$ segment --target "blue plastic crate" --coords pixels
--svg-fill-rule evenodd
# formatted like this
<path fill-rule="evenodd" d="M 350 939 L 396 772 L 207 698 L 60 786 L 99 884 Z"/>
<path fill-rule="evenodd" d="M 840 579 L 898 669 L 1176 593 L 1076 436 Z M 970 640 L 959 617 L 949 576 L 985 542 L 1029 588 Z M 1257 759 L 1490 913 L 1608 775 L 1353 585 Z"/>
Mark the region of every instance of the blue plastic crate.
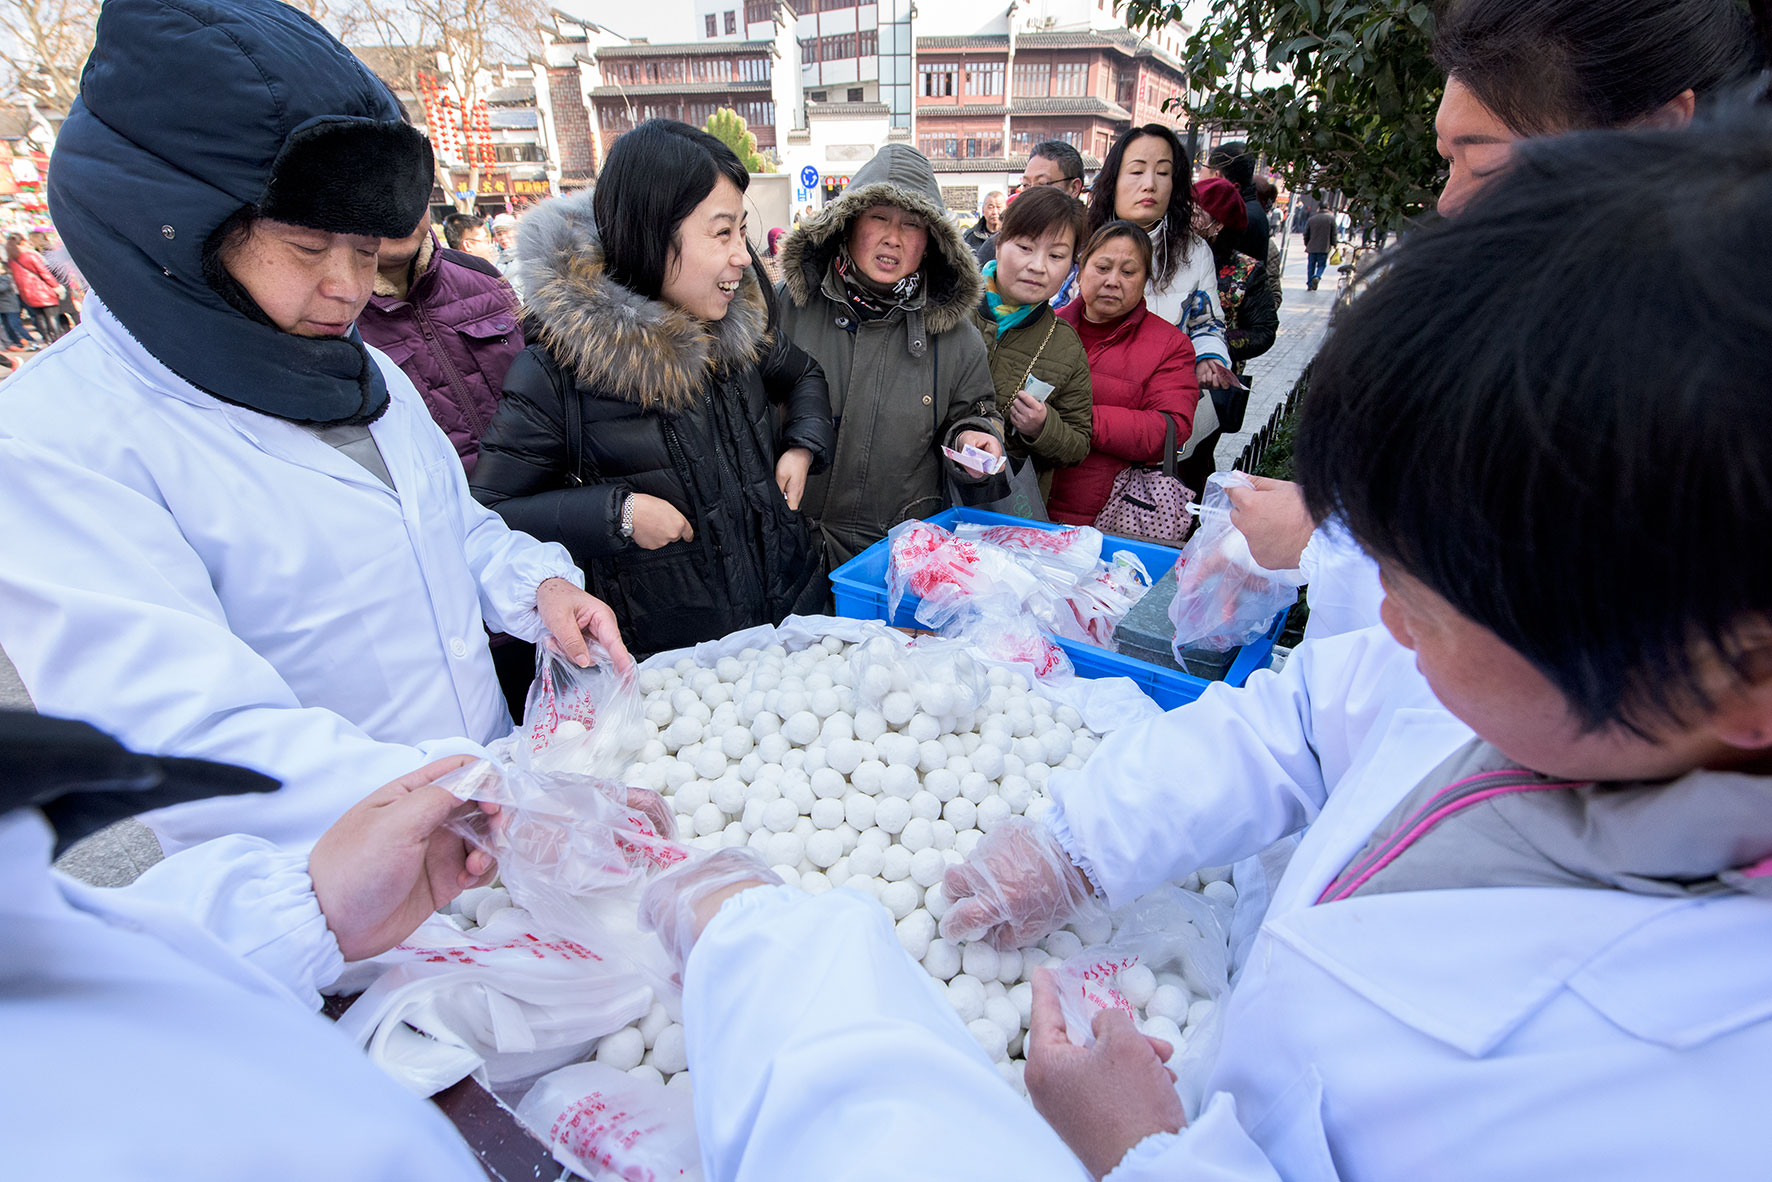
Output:
<path fill-rule="evenodd" d="M 1128 676 L 1166 710 L 1197 699 L 1211 682 L 1184 672 L 1165 668 L 1111 651 L 1067 639 L 1057 639 L 1081 677 L 1091 677 Z M 839 617 L 887 620 L 888 541 L 882 540 L 830 573 Z M 1266 667 L 1287 615 L 1283 610 L 1259 639 L 1241 648 L 1223 680 L 1228 684 L 1240 687 L 1255 670 Z M 1154 582 L 1167 573 L 1179 558 L 1178 549 L 1105 535 L 1104 556 L 1121 549 L 1130 551 L 1142 559 Z M 960 522 L 1023 526 L 1052 530 L 1064 527 L 959 506 L 926 520 L 950 530 Z M 890 623 L 903 627 L 918 627 L 914 614 L 920 600 L 907 593 Z"/>

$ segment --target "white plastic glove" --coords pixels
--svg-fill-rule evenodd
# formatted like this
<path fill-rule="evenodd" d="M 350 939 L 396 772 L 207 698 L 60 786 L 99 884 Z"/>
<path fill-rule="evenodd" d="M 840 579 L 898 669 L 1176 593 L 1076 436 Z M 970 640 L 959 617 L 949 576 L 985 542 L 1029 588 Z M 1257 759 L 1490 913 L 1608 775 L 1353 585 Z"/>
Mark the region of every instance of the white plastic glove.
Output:
<path fill-rule="evenodd" d="M 757 852 L 745 846 L 723 848 L 704 857 L 693 858 L 646 886 L 639 907 L 640 929 L 657 933 L 681 974 L 697 938 L 727 896 L 750 886 L 781 885 L 783 880 L 770 869 Z"/>
<path fill-rule="evenodd" d="M 984 836 L 964 863 L 948 868 L 944 877 L 944 893 L 954 902 L 939 924 L 942 937 L 951 941 L 985 941 L 1001 951 L 1023 948 L 1051 933 L 1088 908 L 1096 907 L 1094 888 L 1044 824 L 1023 818 L 1011 818 Z"/>

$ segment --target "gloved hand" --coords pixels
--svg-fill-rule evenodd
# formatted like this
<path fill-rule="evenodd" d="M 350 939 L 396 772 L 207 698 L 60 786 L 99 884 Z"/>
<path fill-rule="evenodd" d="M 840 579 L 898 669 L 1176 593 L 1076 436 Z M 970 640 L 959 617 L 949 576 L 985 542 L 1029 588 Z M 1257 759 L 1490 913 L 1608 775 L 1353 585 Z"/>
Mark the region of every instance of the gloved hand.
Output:
<path fill-rule="evenodd" d="M 723 848 L 704 857 L 693 857 L 679 867 L 655 879 L 643 892 L 639 907 L 640 929 L 657 933 L 681 974 L 697 938 L 727 897 L 752 886 L 781 885 L 783 880 L 770 869 L 757 852 L 745 846 Z"/>
<path fill-rule="evenodd" d="M 1087 907 L 1095 906 L 1093 886 L 1043 824 L 1023 818 L 1010 818 L 987 834 L 963 863 L 948 868 L 944 877 L 944 892 L 954 902 L 940 923 L 940 936 L 951 941 L 985 940 L 1000 951 L 1024 947 L 1055 931 Z"/>
<path fill-rule="evenodd" d="M 625 806 L 642 814 L 651 824 L 656 835 L 668 841 L 675 839 L 675 824 L 672 810 L 659 793 L 645 788 L 625 787 Z"/>

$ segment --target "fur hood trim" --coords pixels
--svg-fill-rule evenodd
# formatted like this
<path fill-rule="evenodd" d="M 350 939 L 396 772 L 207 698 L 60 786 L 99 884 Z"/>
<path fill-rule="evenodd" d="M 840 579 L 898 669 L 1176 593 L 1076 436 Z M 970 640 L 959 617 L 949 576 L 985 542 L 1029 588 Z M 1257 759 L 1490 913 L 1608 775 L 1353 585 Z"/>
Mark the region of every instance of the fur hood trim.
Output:
<path fill-rule="evenodd" d="M 969 320 L 983 293 L 983 282 L 975 258 L 941 203 L 932 168 L 924 157 L 904 144 L 890 144 L 860 170 L 841 195 L 784 237 L 779 248 L 786 295 L 801 309 L 820 291 L 831 262 L 846 239 L 852 222 L 864 211 L 878 205 L 891 205 L 923 217 L 928 227 L 928 244 L 923 267 L 926 279 L 923 319 L 929 332 L 940 335 Z"/>
<path fill-rule="evenodd" d="M 753 268 L 748 268 L 724 319 L 710 324 L 663 301 L 642 296 L 608 277 L 592 210 L 592 193 L 588 191 L 539 203 L 520 220 L 517 266 L 527 295 L 523 306 L 532 341 L 539 341 L 580 386 L 627 399 L 645 408 L 681 412 L 698 403 L 710 373 L 721 367 L 736 369 L 755 363 L 763 351 L 768 318 L 765 298 Z"/>

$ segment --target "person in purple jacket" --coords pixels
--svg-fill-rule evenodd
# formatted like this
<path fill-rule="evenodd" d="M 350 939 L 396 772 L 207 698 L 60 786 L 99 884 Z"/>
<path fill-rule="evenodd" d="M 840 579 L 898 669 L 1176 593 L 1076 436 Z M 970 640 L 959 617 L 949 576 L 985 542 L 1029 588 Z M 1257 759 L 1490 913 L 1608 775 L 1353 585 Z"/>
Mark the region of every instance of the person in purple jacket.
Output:
<path fill-rule="evenodd" d="M 507 369 L 525 346 L 516 296 L 493 264 L 473 255 L 439 245 L 426 212 L 413 232 L 404 239 L 383 239 L 373 294 L 356 322 L 364 341 L 386 353 L 410 378 L 461 457 L 466 473 L 473 475 L 481 437 L 499 403 Z"/>

